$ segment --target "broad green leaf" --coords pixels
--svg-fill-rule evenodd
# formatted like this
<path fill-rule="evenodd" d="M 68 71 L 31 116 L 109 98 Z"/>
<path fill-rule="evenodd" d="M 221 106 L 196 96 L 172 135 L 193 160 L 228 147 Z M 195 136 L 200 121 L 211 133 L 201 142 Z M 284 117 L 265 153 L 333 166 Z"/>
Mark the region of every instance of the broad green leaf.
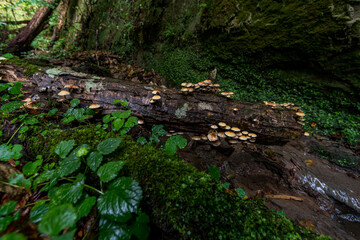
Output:
<path fill-rule="evenodd" d="M 128 226 L 125 224 L 118 223 L 107 219 L 105 218 L 101 218 L 99 224 L 99 239 L 104 240 L 130 240 L 131 236 L 130 230 Z"/>
<path fill-rule="evenodd" d="M 210 166 L 208 170 L 209 170 L 209 174 L 218 181 L 220 180 L 220 172 L 218 168 L 216 166 L 212 165 L 213 166 Z"/>
<path fill-rule="evenodd" d="M 16 174 L 10 178 L 9 183 L 12 184 L 23 187 L 26 189 L 30 189 L 31 185 L 31 181 L 30 179 L 26 179 L 23 174 Z"/>
<path fill-rule="evenodd" d="M 91 170 L 95 172 L 100 165 L 103 159 L 103 157 L 101 153 L 97 151 L 93 152 L 91 152 L 87 158 L 87 164 Z"/>
<path fill-rule="evenodd" d="M 50 202 L 50 206 L 54 206 L 58 205 L 62 203 L 70 203 L 75 204 L 81 197 L 83 189 L 83 186 L 84 182 L 78 182 L 74 184 L 72 183 L 67 183 L 62 185 L 58 187 L 53 191 L 49 192 Z"/>
<path fill-rule="evenodd" d="M 4 204 L 0 206 L 0 216 L 4 216 L 9 214 L 13 212 L 15 210 L 17 203 L 16 201 L 9 201 Z"/>
<path fill-rule="evenodd" d="M 225 188 L 229 188 L 230 187 L 230 183 L 226 182 L 221 185 Z"/>
<path fill-rule="evenodd" d="M 88 215 L 90 212 L 93 206 L 95 205 L 96 201 L 96 197 L 88 197 L 76 207 L 77 213 L 77 215 L 78 219 L 79 219 Z"/>
<path fill-rule="evenodd" d="M 80 100 L 75 98 L 76 99 L 72 99 L 70 102 L 70 106 L 74 108 L 75 107 L 79 105 L 80 104 Z"/>
<path fill-rule="evenodd" d="M 1 237 L 0 236 L 0 240 L 26 240 L 28 239 L 21 234 L 19 233 L 8 233 L 10 234 L 6 234 Z"/>
<path fill-rule="evenodd" d="M 5 113 L 9 113 L 12 112 L 17 109 L 21 107 L 25 102 L 23 101 L 14 101 L 7 103 L 1 106 L 1 107 L 0 111 Z"/>
<path fill-rule="evenodd" d="M 27 117 L 23 122 L 24 124 L 33 125 L 37 124 L 40 122 L 34 117 Z"/>
<path fill-rule="evenodd" d="M 3 161 L 7 161 L 12 159 L 14 154 L 11 150 L 11 147 L 10 146 L 6 144 L 2 144 L 1 146 L 0 144 L 0 160 Z"/>
<path fill-rule="evenodd" d="M 145 137 L 140 137 L 137 139 L 137 143 L 139 143 L 143 145 L 147 143 L 147 141 Z"/>
<path fill-rule="evenodd" d="M 18 159 L 21 158 L 22 155 L 21 152 L 23 148 L 23 146 L 19 144 L 15 144 L 12 148 L 13 156 L 14 159 Z"/>
<path fill-rule="evenodd" d="M 19 131 L 19 133 L 24 133 L 28 131 L 29 127 L 27 126 L 23 126 Z"/>
<path fill-rule="evenodd" d="M 9 226 L 12 221 L 12 217 L 10 216 L 6 216 L 4 217 L 0 217 L 0 232 L 4 231 Z"/>
<path fill-rule="evenodd" d="M 51 116 L 55 115 L 58 110 L 59 109 L 55 108 L 51 110 L 50 110 L 48 114 L 50 116 Z"/>
<path fill-rule="evenodd" d="M 0 83 L 0 92 L 5 90 L 10 87 L 10 84 L 8 83 Z"/>
<path fill-rule="evenodd" d="M 111 120 L 111 116 L 112 115 L 108 114 L 104 116 L 103 119 L 103 123 L 109 123 Z"/>
<path fill-rule="evenodd" d="M 110 114 L 114 117 L 117 118 L 127 119 L 125 118 L 128 118 L 131 114 L 131 110 L 127 110 L 123 112 L 120 111 L 116 111 Z"/>
<path fill-rule="evenodd" d="M 109 187 L 110 190 L 103 195 L 98 198 L 98 202 L 97 206 L 100 213 L 107 218 L 116 221 L 121 222 L 125 222 L 129 220 L 134 212 L 136 212 L 139 204 L 142 197 L 142 191 L 138 183 L 134 180 L 127 177 L 123 177 L 115 180 Z"/>
<path fill-rule="evenodd" d="M 72 227 L 74 226 L 76 222 L 75 221 L 77 217 L 76 214 L 75 208 L 70 204 L 62 204 L 64 205 L 57 206 L 51 209 L 44 215 L 39 224 L 38 227 L 39 232 L 43 233 L 44 234 L 52 236 L 56 236 L 64 229 L 68 227 Z"/>
<path fill-rule="evenodd" d="M 150 228 L 146 223 L 142 223 L 135 222 L 130 226 L 131 232 L 131 234 L 135 235 L 139 240 L 144 240 L 148 239 L 148 237 L 150 232 Z"/>
<path fill-rule="evenodd" d="M 115 151 L 119 146 L 123 139 L 121 138 L 109 138 L 98 144 L 97 149 L 102 155 L 106 155 L 111 153 Z"/>
<path fill-rule="evenodd" d="M 124 121 L 126 120 L 119 118 L 118 118 L 114 120 L 112 124 L 113 124 L 113 128 L 117 131 L 121 129 L 121 128 L 124 124 Z"/>
<path fill-rule="evenodd" d="M 73 230 L 69 232 L 56 237 L 53 237 L 49 240 L 73 240 L 74 238 L 74 237 L 76 230 Z"/>
<path fill-rule="evenodd" d="M 73 173 L 78 170 L 81 165 L 81 161 L 78 157 L 71 155 L 59 162 L 59 166 L 56 171 L 57 171 L 57 173 L 60 177 L 64 177 L 69 175 Z"/>
<path fill-rule="evenodd" d="M 38 176 L 34 181 L 33 184 L 33 189 L 34 187 L 36 188 L 38 184 L 48 181 L 52 178 L 56 177 L 56 173 L 55 170 L 46 170 Z"/>
<path fill-rule="evenodd" d="M 132 116 L 128 118 L 124 126 L 130 128 L 135 127 L 133 126 L 137 125 L 138 119 L 134 116 Z"/>
<path fill-rule="evenodd" d="M 187 146 L 187 140 L 183 137 L 181 135 L 177 135 L 175 136 L 171 136 L 166 142 L 164 148 L 165 146 L 165 151 L 170 154 L 173 155 L 176 153 L 178 146 L 181 150 L 182 149 Z"/>
<path fill-rule="evenodd" d="M 106 182 L 110 181 L 115 178 L 117 177 L 118 173 L 122 168 L 125 164 L 125 161 L 115 161 L 113 162 L 109 162 L 105 164 L 98 169 L 97 174 L 100 178 L 101 181 Z"/>
<path fill-rule="evenodd" d="M 37 223 L 41 221 L 42 217 L 49 211 L 49 204 L 40 203 L 42 204 L 38 204 L 31 209 L 30 216 L 30 221 L 34 222 L 32 223 Z"/>
<path fill-rule="evenodd" d="M 241 188 L 237 188 L 236 191 L 239 197 L 242 199 L 245 197 L 246 197 L 246 195 L 245 191 Z"/>
<path fill-rule="evenodd" d="M 55 153 L 60 156 L 60 157 L 64 159 L 73 148 L 75 145 L 75 140 L 71 139 L 73 140 L 63 141 L 62 141 L 56 146 L 55 151 Z"/>
<path fill-rule="evenodd" d="M 8 92 L 13 95 L 21 94 L 22 83 L 21 82 L 17 82 L 15 83 L 14 84 L 14 85 L 8 88 Z"/>
<path fill-rule="evenodd" d="M 37 160 L 34 162 L 28 162 L 23 168 L 23 174 L 26 175 L 31 175 L 37 173 L 40 168 L 42 164 L 42 160 L 40 159 L 41 160 Z"/>

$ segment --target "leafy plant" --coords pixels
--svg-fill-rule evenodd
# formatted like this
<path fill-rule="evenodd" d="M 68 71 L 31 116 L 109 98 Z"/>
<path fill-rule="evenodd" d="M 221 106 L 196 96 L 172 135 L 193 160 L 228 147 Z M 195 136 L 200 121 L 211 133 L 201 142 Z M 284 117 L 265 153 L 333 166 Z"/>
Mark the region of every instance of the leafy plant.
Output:
<path fill-rule="evenodd" d="M 187 140 L 183 137 L 180 135 L 174 135 L 176 136 L 171 136 L 166 142 L 164 146 L 166 152 L 170 154 L 170 155 L 174 155 L 176 153 L 177 149 L 178 148 L 182 149 L 186 147 L 187 143 Z"/>
<path fill-rule="evenodd" d="M 20 212 L 18 211 L 13 214 L 11 213 L 15 210 L 17 203 L 16 201 L 9 201 L 0 206 L 0 232 L 4 231 L 11 223 L 11 222 L 16 220 L 19 219 L 20 215 Z"/>

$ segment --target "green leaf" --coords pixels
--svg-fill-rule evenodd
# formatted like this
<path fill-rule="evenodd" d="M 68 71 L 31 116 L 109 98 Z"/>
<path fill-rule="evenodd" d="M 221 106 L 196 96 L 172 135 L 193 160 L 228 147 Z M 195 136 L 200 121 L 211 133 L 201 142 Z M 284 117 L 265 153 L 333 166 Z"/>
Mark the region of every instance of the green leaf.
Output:
<path fill-rule="evenodd" d="M 10 84 L 8 83 L 0 83 L 0 92 L 5 90 L 10 87 Z"/>
<path fill-rule="evenodd" d="M 77 213 L 77 215 L 78 219 L 79 219 L 88 215 L 90 212 L 92 208 L 95 204 L 97 199 L 95 198 L 97 197 L 88 197 L 76 207 Z"/>
<path fill-rule="evenodd" d="M 6 216 L 4 217 L 0 217 L 0 232 L 4 231 L 11 223 L 12 221 L 12 217 L 10 216 Z"/>
<path fill-rule="evenodd" d="M 38 184 L 45 182 L 51 179 L 56 177 L 56 173 L 55 170 L 47 170 L 42 173 L 34 180 L 33 185 L 33 189 L 34 187 L 36 188 Z"/>
<path fill-rule="evenodd" d="M 0 216 L 4 216 L 9 214 L 13 212 L 15 210 L 17 203 L 16 201 L 9 201 L 4 204 L 0 206 Z"/>
<path fill-rule="evenodd" d="M 56 146 L 55 151 L 55 153 L 60 156 L 60 157 L 64 159 L 73 148 L 75 145 L 75 140 L 71 139 L 73 140 L 63 141 L 62 141 Z"/>
<path fill-rule="evenodd" d="M 103 159 L 103 157 L 101 153 L 97 151 L 93 152 L 91 152 L 89 156 L 87 158 L 87 164 L 92 171 L 96 171 L 97 169 L 100 165 Z"/>
<path fill-rule="evenodd" d="M 17 233 L 8 233 L 10 234 L 6 234 L 1 237 L 0 236 L 0 240 L 26 240 L 28 239 L 21 234 Z"/>
<path fill-rule="evenodd" d="M 37 160 L 34 162 L 28 162 L 23 168 L 23 174 L 26 175 L 31 175 L 37 173 L 40 168 L 42 164 L 42 160 L 40 159 L 41 160 Z"/>
<path fill-rule="evenodd" d="M 215 166 L 213 165 L 209 167 L 209 174 L 218 181 L 220 180 L 220 172 L 218 168 Z"/>
<path fill-rule="evenodd" d="M 126 177 L 121 178 L 117 179 L 109 186 L 110 191 L 108 191 L 103 195 L 98 198 L 98 202 L 97 206 L 100 213 L 108 219 L 120 222 L 126 222 L 132 217 L 132 213 L 136 212 L 138 210 L 138 206 L 142 197 L 142 191 L 138 183 L 134 180 L 130 178 Z"/>
<path fill-rule="evenodd" d="M 51 110 L 50 110 L 48 114 L 50 116 L 51 116 L 55 115 L 58 110 L 59 109 L 55 108 Z"/>
<path fill-rule="evenodd" d="M 125 161 L 115 161 L 113 162 L 109 162 L 105 164 L 98 169 L 97 174 L 100 178 L 101 181 L 106 182 L 110 181 L 115 178 L 117 177 L 118 173 L 122 168 L 125 164 Z"/>
<path fill-rule="evenodd" d="M 117 131 L 121 129 L 121 128 L 124 124 L 124 121 L 126 120 L 119 118 L 118 118 L 114 120 L 112 124 L 113 124 L 113 128 Z"/>
<path fill-rule="evenodd" d="M 76 99 L 72 99 L 70 102 L 70 106 L 72 107 L 75 107 L 79 105 L 80 104 L 80 100 L 75 98 Z"/>
<path fill-rule="evenodd" d="M 241 188 L 237 188 L 236 191 L 239 197 L 242 199 L 245 197 L 246 197 L 246 195 L 245 191 Z"/>
<path fill-rule="evenodd" d="M 22 127 L 19 131 L 19 133 L 24 133 L 28 131 L 29 127 L 27 126 Z"/>
<path fill-rule="evenodd" d="M 183 137 L 181 135 L 177 135 L 175 136 L 171 136 L 166 142 L 164 148 L 165 146 L 165 151 L 170 154 L 173 155 L 176 153 L 178 146 L 181 150 L 182 149 L 187 146 L 187 140 Z"/>
<path fill-rule="evenodd" d="M 144 240 L 148 239 L 148 238 L 150 231 L 150 227 L 145 223 L 134 222 L 130 227 L 131 231 L 132 234 L 136 236 L 139 240 Z"/>
<path fill-rule="evenodd" d="M 50 206 L 54 206 L 58 205 L 62 203 L 71 203 L 75 204 L 81 197 L 83 189 L 83 185 L 84 183 L 85 182 L 81 181 L 74 184 L 72 183 L 67 183 L 62 185 L 58 187 L 54 190 L 50 192 L 49 191 L 50 202 Z"/>
<path fill-rule="evenodd" d="M 13 156 L 14 159 L 18 159 L 21 158 L 22 155 L 21 152 L 23 148 L 23 146 L 19 144 L 15 144 L 12 148 Z"/>
<path fill-rule="evenodd" d="M 74 238 L 74 237 L 76 230 L 73 230 L 65 234 L 62 234 L 62 235 L 55 237 L 53 237 L 49 240 L 73 240 Z"/>
<path fill-rule="evenodd" d="M 13 176 L 10 178 L 9 183 L 12 184 L 23 187 L 26 189 L 30 189 L 31 185 L 31 181 L 30 179 L 26 179 L 23 174 L 15 174 L 15 177 Z"/>
<path fill-rule="evenodd" d="M 59 162 L 59 167 L 57 168 L 57 172 L 61 178 L 69 175 L 78 170 L 81 165 L 81 160 L 76 156 L 70 155 L 70 156 Z"/>
<path fill-rule="evenodd" d="M 44 204 L 44 202 L 39 203 L 41 204 L 37 204 L 31 209 L 30 216 L 30 221 L 34 222 L 32 223 L 37 223 L 41 221 L 42 217 L 49 211 L 49 204 Z"/>
<path fill-rule="evenodd" d="M 134 116 L 132 116 L 128 118 L 125 124 L 125 127 L 131 128 L 135 126 L 136 124 L 137 126 L 138 119 Z"/>
<path fill-rule="evenodd" d="M 33 125 L 37 124 L 40 122 L 34 117 L 27 117 L 23 122 L 24 124 Z"/>
<path fill-rule="evenodd" d="M 42 233 L 47 235 L 54 236 L 58 235 L 62 230 L 68 227 L 72 227 L 74 226 L 76 222 L 75 221 L 77 217 L 76 214 L 74 207 L 70 204 L 62 204 L 64 205 L 57 206 L 49 210 L 43 217 L 38 226 L 38 230 Z"/>
<path fill-rule="evenodd" d="M 144 145 L 148 142 L 147 141 L 145 137 L 140 137 L 137 139 L 137 143 L 139 143 L 143 145 Z"/>
<path fill-rule="evenodd" d="M 88 154 L 88 149 L 85 147 L 80 148 L 77 152 L 76 155 L 76 156 L 80 158 L 80 157 L 85 156 Z"/>
<path fill-rule="evenodd" d="M 123 112 L 120 111 L 116 111 L 110 114 L 114 117 L 117 118 L 127 119 L 125 118 L 128 118 L 131 114 L 131 110 L 127 110 Z"/>
<path fill-rule="evenodd" d="M 111 120 L 111 116 L 112 115 L 108 114 L 104 116 L 103 119 L 103 123 L 109 123 Z"/>
<path fill-rule="evenodd" d="M 102 155 L 106 155 L 111 153 L 115 151 L 119 146 L 123 139 L 121 138 L 109 138 L 98 144 L 97 149 Z"/>
<path fill-rule="evenodd" d="M 226 182 L 221 185 L 225 188 L 229 188 L 230 187 L 230 183 Z"/>
<path fill-rule="evenodd" d="M 12 159 L 14 154 L 11 150 L 11 147 L 10 146 L 6 144 L 2 144 L 1 146 L 0 144 L 0 160 L 3 161 L 7 161 Z"/>
<path fill-rule="evenodd" d="M 99 239 L 104 240 L 128 240 L 131 238 L 131 234 L 129 228 L 126 224 L 123 224 L 112 221 L 105 218 L 101 218 L 99 224 Z"/>
<path fill-rule="evenodd" d="M 21 107 L 25 102 L 23 101 L 14 101 L 7 103 L 1 106 L 1 107 L 0 111 L 5 113 L 9 113 L 12 112 L 17 109 Z"/>
<path fill-rule="evenodd" d="M 21 94 L 22 83 L 20 82 L 16 82 L 15 84 L 8 89 L 8 92 L 13 95 Z"/>

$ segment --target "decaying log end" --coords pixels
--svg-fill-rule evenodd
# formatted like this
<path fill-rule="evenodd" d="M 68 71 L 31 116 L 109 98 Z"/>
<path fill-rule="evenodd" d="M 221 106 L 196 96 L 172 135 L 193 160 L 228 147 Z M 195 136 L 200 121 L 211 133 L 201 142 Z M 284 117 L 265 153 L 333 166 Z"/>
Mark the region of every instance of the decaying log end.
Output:
<path fill-rule="evenodd" d="M 74 85 L 79 88 L 71 92 L 70 98 L 77 98 L 86 104 L 96 103 L 102 105 L 104 114 L 120 109 L 117 105 L 111 102 L 116 99 L 127 100 L 134 115 L 142 119 L 148 124 L 164 124 L 165 128 L 197 134 L 206 134 L 211 130 L 210 126 L 224 121 L 229 127 L 237 127 L 248 132 L 254 133 L 258 136 L 256 142 L 264 144 L 284 144 L 290 140 L 303 135 L 304 131 L 297 121 L 296 110 L 261 103 L 252 103 L 230 99 L 213 93 L 195 92 L 184 95 L 178 89 L 170 89 L 130 82 L 119 79 L 105 78 L 61 68 L 52 68 L 33 75 L 30 80 L 34 87 L 32 94 L 38 94 L 43 101 L 48 101 L 47 97 L 58 98 L 57 94 L 67 85 Z M 1 71 L 6 75 L 18 75 L 18 72 Z M 161 99 L 154 100 L 153 90 L 158 90 L 157 94 Z M 8 76 L 4 81 L 13 81 L 14 77 Z"/>

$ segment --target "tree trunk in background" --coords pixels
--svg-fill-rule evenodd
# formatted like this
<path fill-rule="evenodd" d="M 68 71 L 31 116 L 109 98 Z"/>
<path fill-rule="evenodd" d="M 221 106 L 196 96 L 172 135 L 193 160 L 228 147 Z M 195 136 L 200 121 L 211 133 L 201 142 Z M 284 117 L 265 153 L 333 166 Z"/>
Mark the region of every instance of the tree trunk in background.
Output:
<path fill-rule="evenodd" d="M 48 20 L 52 13 L 54 9 L 49 7 L 42 7 L 37 10 L 37 11 L 32 19 L 28 24 L 15 38 L 10 41 L 8 45 L 6 50 L 7 52 L 16 53 L 16 54 L 25 51 L 29 49 L 31 43 L 42 30 L 43 30 L 47 20 Z M 53 0 L 51 0 L 46 2 L 50 3 L 54 3 L 55 1 Z"/>
<path fill-rule="evenodd" d="M 59 39 L 59 35 L 65 24 L 66 20 L 66 16 L 67 10 L 69 6 L 70 0 L 63 0 L 60 7 L 61 8 L 60 13 L 59 15 L 57 24 L 54 29 L 53 32 L 51 39 L 51 41 L 50 45 L 53 46 L 55 42 Z"/>

